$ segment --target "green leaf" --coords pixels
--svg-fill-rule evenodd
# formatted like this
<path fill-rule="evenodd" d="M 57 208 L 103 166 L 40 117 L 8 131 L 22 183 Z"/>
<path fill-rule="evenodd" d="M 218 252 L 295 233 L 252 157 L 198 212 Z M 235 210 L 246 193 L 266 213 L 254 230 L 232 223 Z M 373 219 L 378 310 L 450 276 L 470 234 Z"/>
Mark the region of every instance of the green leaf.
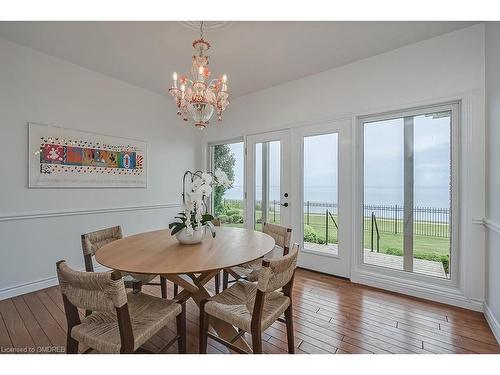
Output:
<path fill-rule="evenodd" d="M 172 235 L 174 235 L 180 231 L 184 228 L 186 228 L 186 225 L 180 223 L 176 223 L 180 225 L 176 225 L 172 231 L 171 232 Z"/>
<path fill-rule="evenodd" d="M 214 218 L 211 214 L 207 213 L 206 213 L 202 215 L 202 221 L 210 221 L 214 219 Z"/>

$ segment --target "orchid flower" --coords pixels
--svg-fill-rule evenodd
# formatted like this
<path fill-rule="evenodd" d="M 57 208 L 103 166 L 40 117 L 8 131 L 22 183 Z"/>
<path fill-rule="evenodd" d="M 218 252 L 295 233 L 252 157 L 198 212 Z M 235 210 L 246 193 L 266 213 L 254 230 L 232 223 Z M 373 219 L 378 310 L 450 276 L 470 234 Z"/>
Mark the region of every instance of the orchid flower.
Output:
<path fill-rule="evenodd" d="M 186 184 L 184 187 L 183 212 L 181 213 L 182 217 L 176 217 L 182 222 L 174 222 L 169 224 L 173 234 L 177 233 L 184 228 L 191 235 L 196 228 L 197 230 L 214 218 L 206 212 L 205 198 L 211 195 L 215 186 L 222 186 L 226 189 L 232 187 L 232 181 L 230 181 L 226 173 L 219 168 L 217 168 L 214 173 L 206 172 L 199 172 L 193 173 L 188 171 L 184 176 L 184 182 L 187 175 L 191 175 L 190 185 Z"/>

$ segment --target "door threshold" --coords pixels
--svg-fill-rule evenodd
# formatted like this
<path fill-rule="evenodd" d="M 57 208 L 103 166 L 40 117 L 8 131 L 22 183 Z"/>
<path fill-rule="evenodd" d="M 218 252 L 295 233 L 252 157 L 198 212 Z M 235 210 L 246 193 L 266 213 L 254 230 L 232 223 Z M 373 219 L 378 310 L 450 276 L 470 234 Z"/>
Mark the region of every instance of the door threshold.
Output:
<path fill-rule="evenodd" d="M 324 272 L 318 271 L 316 270 L 303 267 L 297 266 L 298 269 L 306 270 L 307 271 L 312 272 L 323 275 L 332 277 L 351 282 L 351 279 L 347 277 L 340 276 Z"/>

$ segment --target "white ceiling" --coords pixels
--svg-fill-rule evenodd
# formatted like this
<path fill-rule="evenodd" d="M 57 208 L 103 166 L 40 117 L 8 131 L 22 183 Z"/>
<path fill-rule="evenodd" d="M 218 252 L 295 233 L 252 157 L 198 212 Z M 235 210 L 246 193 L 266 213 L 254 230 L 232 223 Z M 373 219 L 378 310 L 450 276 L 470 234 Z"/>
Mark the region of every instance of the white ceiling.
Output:
<path fill-rule="evenodd" d="M 442 34 L 472 25 L 472 22 L 232 22 L 224 25 L 216 24 L 214 28 L 205 32 L 205 39 L 211 42 L 211 69 L 214 75 L 228 74 L 232 98 L 346 64 Z M 194 50 L 191 46 L 192 40 L 199 38 L 199 33 L 185 24 L 178 22 L 0 22 L 0 37 L 16 42 L 90 69 L 165 95 L 170 82 L 172 72 L 187 73 Z"/>

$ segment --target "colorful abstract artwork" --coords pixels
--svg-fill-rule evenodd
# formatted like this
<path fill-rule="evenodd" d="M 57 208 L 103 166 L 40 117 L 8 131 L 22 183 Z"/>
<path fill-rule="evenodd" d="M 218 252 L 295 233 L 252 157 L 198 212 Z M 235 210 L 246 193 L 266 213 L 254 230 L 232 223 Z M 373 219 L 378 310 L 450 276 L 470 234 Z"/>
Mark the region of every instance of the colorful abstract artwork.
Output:
<path fill-rule="evenodd" d="M 147 146 L 145 142 L 136 140 L 97 134 L 81 131 L 39 124 L 29 123 L 29 147 L 30 151 L 29 182 L 29 187 L 147 187 Z"/>

